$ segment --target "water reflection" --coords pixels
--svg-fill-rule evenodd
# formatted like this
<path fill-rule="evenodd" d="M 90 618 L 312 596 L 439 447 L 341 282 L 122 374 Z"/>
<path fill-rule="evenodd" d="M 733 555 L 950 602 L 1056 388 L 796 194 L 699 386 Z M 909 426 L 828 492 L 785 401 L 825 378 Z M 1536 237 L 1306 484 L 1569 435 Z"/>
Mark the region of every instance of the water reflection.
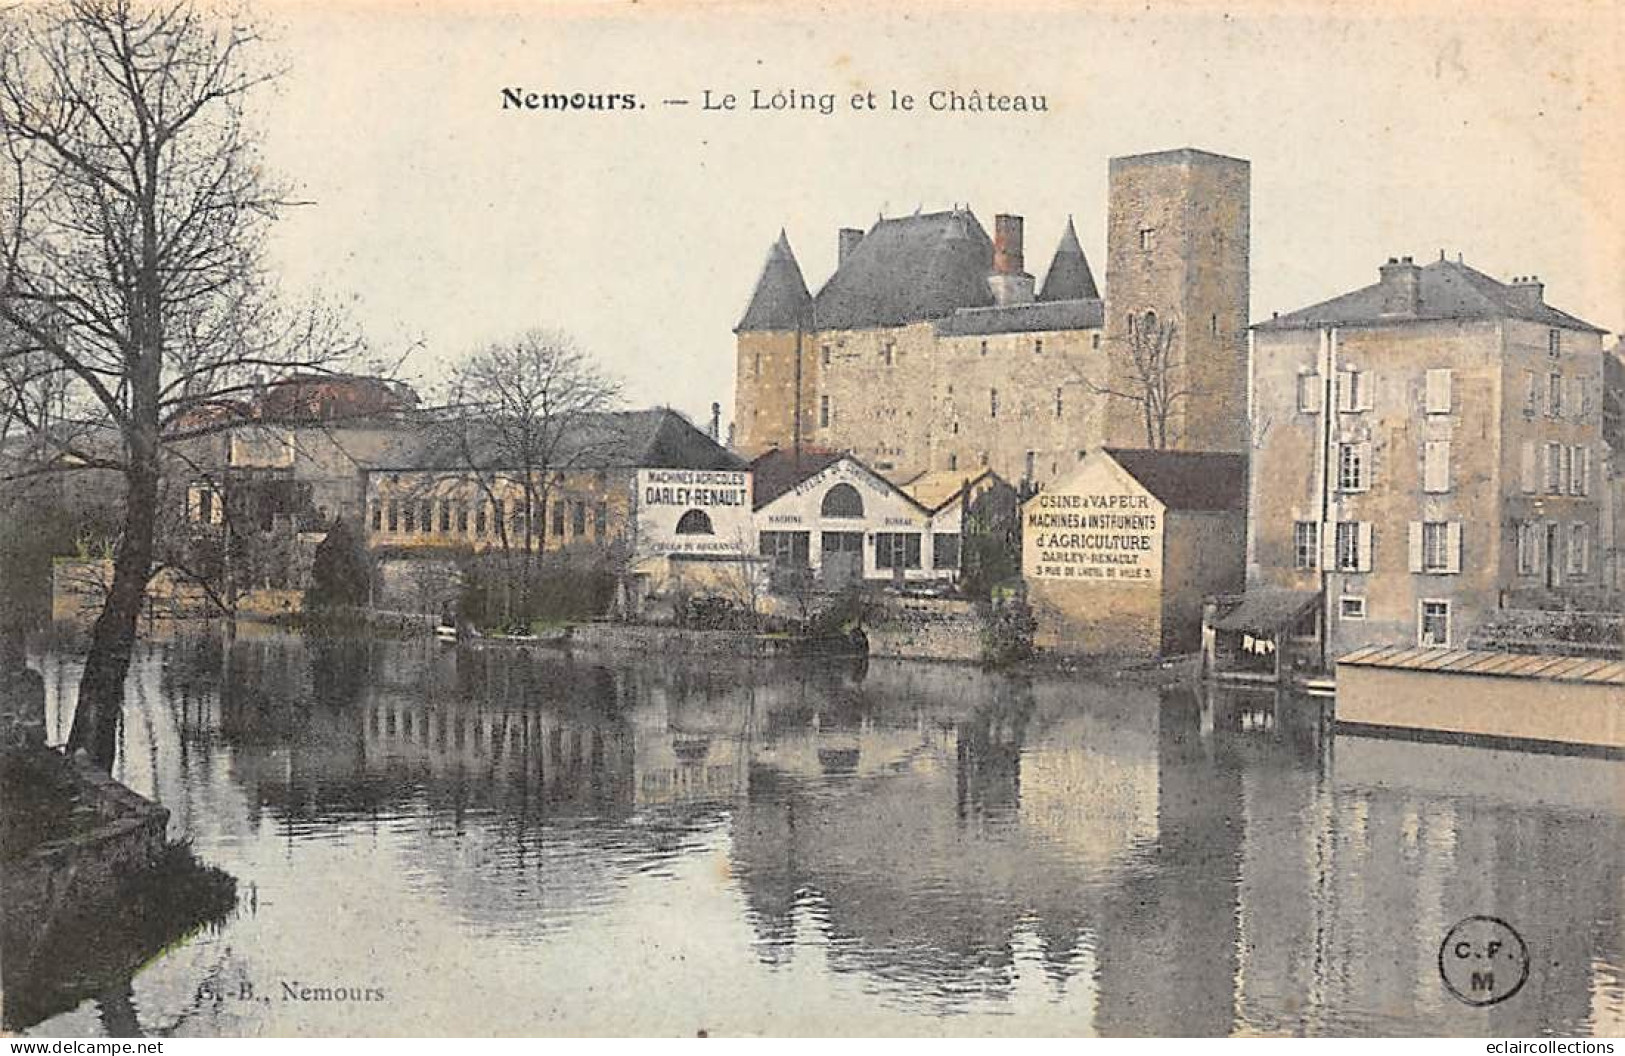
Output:
<path fill-rule="evenodd" d="M 431 642 L 322 642 L 276 636 L 174 639 L 150 647 L 135 668 L 120 776 L 172 807 L 174 830 L 243 882 L 239 917 L 151 963 L 116 1001 L 88 1005 L 38 1026 L 50 1034 L 142 1029 L 150 1033 L 905 1032 L 1170 1034 L 1287 1033 L 1610 1033 L 1624 1025 L 1620 762 L 1331 736 L 1318 702 L 1265 695 L 1209 696 L 1073 680 L 1007 678 L 966 669 L 889 663 L 766 668 L 448 649 Z M 1438 985 L 1437 943 L 1456 919 L 1484 911 L 1512 921 L 1537 957 L 1528 986 L 1513 1000 L 1486 1010 L 1459 1005 Z M 342 1005 L 285 998 L 284 983 L 380 988 L 387 999 Z M 51 653 L 39 658 L 55 694 L 50 727 L 64 729 L 73 666 Z"/>

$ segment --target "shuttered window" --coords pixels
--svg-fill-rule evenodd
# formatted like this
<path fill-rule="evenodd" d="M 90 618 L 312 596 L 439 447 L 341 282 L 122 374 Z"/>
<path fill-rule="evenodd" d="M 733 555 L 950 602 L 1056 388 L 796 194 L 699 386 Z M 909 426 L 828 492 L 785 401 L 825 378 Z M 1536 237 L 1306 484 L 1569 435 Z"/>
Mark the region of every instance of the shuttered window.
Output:
<path fill-rule="evenodd" d="M 1452 409 L 1453 372 L 1449 369 L 1429 369 L 1426 375 L 1425 405 L 1427 413 L 1436 413 L 1449 414 Z"/>
<path fill-rule="evenodd" d="M 1461 522 L 1411 522 L 1409 536 L 1409 563 L 1411 572 L 1437 574 L 1458 574 L 1461 568 L 1462 528 Z"/>
<path fill-rule="evenodd" d="M 1441 493 L 1450 491 L 1451 486 L 1450 460 L 1451 456 L 1451 445 L 1449 441 L 1430 441 L 1425 444 L 1423 474 L 1425 491 L 1431 493 Z"/>

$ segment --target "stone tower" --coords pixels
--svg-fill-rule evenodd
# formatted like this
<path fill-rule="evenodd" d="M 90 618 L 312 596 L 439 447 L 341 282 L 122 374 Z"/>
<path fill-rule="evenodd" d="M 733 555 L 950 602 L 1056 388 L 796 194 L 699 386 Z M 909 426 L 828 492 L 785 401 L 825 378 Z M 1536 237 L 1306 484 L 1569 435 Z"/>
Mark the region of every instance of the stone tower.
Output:
<path fill-rule="evenodd" d="M 818 357 L 809 353 L 812 339 L 807 330 L 812 300 L 786 234 L 782 231 L 770 250 L 749 305 L 735 329 L 737 343 L 735 427 L 735 449 L 750 458 L 772 448 L 792 449 L 803 438 L 800 433 L 807 424 L 808 406 L 816 404 Z"/>
<path fill-rule="evenodd" d="M 1247 334 L 1249 307 L 1250 164 L 1246 161 L 1187 148 L 1111 159 L 1109 171 L 1105 330 L 1108 359 L 1105 388 L 1110 390 L 1105 434 L 1108 446 L 1242 452 L 1247 451 Z"/>

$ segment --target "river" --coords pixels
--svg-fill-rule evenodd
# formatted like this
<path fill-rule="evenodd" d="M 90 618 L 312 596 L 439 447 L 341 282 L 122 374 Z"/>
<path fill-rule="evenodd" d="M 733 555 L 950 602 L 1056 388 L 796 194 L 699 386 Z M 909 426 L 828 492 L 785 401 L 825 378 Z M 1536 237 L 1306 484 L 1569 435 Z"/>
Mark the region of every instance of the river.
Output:
<path fill-rule="evenodd" d="M 892 662 L 754 665 L 453 647 L 427 641 L 308 642 L 294 635 L 246 631 L 234 639 L 187 633 L 142 645 L 132 672 L 116 777 L 172 809 L 171 833 L 240 881 L 237 913 L 162 952 L 114 994 L 91 994 L 27 1030 L 40 1035 L 561 1034 L 1570 1034 L 1625 1033 L 1625 762 L 1333 734 L 1319 700 L 1146 688 L 1106 677 L 1008 677 L 963 667 Z M 1512 924 L 1531 952 L 1527 984 L 1489 1008 L 1464 1005 L 1440 983 L 1439 946 L 1454 922 L 1480 913 Z M 49 735 L 65 738 L 79 666 L 65 649 L 34 653 L 47 682 Z"/>

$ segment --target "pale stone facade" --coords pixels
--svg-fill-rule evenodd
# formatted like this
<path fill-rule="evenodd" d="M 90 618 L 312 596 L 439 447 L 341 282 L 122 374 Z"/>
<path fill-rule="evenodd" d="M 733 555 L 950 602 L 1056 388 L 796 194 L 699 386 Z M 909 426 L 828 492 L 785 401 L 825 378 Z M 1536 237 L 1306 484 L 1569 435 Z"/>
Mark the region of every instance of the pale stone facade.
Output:
<path fill-rule="evenodd" d="M 1379 284 L 1256 326 L 1253 354 L 1254 435 L 1248 584 L 1323 593 L 1329 657 L 1366 644 L 1462 645 L 1483 615 L 1494 608 L 1594 590 L 1600 579 L 1599 542 L 1603 456 L 1601 331 L 1543 304 L 1538 284 L 1504 285 L 1453 260 L 1418 267 L 1406 259 L 1385 264 Z"/>

